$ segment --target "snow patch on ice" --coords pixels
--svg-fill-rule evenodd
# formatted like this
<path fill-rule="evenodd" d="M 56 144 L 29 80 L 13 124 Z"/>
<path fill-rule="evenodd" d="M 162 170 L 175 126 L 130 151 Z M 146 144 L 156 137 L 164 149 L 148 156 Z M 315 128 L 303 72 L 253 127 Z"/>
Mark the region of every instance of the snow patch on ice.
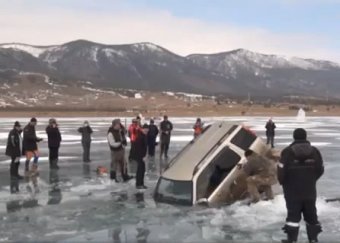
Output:
<path fill-rule="evenodd" d="M 46 234 L 44 235 L 49 237 L 52 236 L 67 235 L 73 235 L 79 232 L 76 231 L 56 231 L 49 233 Z"/>

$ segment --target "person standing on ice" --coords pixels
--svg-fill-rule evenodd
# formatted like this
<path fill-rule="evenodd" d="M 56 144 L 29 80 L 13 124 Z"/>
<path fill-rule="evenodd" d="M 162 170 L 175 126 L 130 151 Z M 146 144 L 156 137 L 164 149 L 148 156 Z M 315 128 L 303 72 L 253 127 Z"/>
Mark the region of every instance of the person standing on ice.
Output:
<path fill-rule="evenodd" d="M 23 131 L 23 153 L 26 157 L 25 168 L 25 173 L 28 174 L 29 168 L 29 164 L 32 158 L 34 158 L 32 166 L 32 171 L 33 173 L 37 172 L 39 156 L 38 143 L 44 139 L 36 137 L 36 132 L 35 128 L 37 124 L 37 119 L 35 118 L 31 118 L 30 122 L 25 127 Z"/>
<path fill-rule="evenodd" d="M 159 133 L 159 129 L 158 128 L 155 124 L 153 119 L 150 120 L 148 135 L 147 133 L 148 152 L 148 154 L 150 158 L 154 158 L 155 154 L 155 149 L 157 144 L 156 140 Z"/>
<path fill-rule="evenodd" d="M 52 118 L 49 120 L 49 124 L 46 128 L 46 132 L 48 137 L 49 158 L 50 169 L 59 169 L 58 163 L 59 151 L 60 144 L 62 140 L 61 136 L 56 119 Z"/>
<path fill-rule="evenodd" d="M 19 171 L 18 173 L 20 163 L 20 159 L 22 152 L 22 139 L 21 135 L 22 131 L 20 123 L 16 121 L 13 128 L 9 133 L 7 143 L 6 151 L 6 155 L 10 157 L 11 158 L 10 171 L 10 192 L 13 193 L 19 192 L 19 184 L 18 180 L 23 178 L 23 176 L 19 175 Z"/>
<path fill-rule="evenodd" d="M 270 118 L 267 122 L 265 127 L 266 129 L 267 144 L 270 144 L 273 149 L 274 147 L 274 141 L 276 125 L 275 124 L 272 120 L 272 118 Z"/>
<path fill-rule="evenodd" d="M 203 124 L 201 120 L 201 118 L 197 118 L 197 119 L 193 127 L 194 131 L 194 138 L 198 137 L 203 131 Z"/>
<path fill-rule="evenodd" d="M 120 173 L 123 180 L 123 181 L 127 181 L 132 178 L 127 174 L 125 155 L 125 150 L 126 142 L 125 133 L 122 129 L 122 127 L 121 123 L 119 119 L 116 119 L 112 121 L 112 126 L 109 128 L 107 136 L 108 142 L 111 152 L 111 160 L 110 179 L 119 182 L 117 174 Z"/>
<path fill-rule="evenodd" d="M 92 140 L 91 135 L 93 132 L 93 131 L 88 121 L 85 121 L 82 127 L 79 128 L 78 131 L 82 136 L 81 140 L 83 149 L 83 162 L 91 162 L 90 157 L 90 152 L 91 142 Z"/>
<path fill-rule="evenodd" d="M 132 159 L 132 154 L 134 153 L 135 147 L 135 142 L 137 138 L 137 135 L 139 131 L 141 128 L 141 119 L 138 115 L 136 118 L 132 120 L 132 124 L 129 126 L 128 131 L 128 135 L 130 140 L 131 148 L 130 146 L 129 161 L 133 160 Z"/>
<path fill-rule="evenodd" d="M 144 189 L 148 188 L 144 185 L 145 166 L 145 162 L 144 160 L 147 153 L 147 141 L 148 125 L 144 124 L 142 128 L 143 129 L 139 129 L 136 137 L 135 145 L 135 149 L 131 155 L 131 159 L 137 162 L 136 181 L 136 188 L 139 189 Z"/>
<path fill-rule="evenodd" d="M 160 132 L 161 147 L 160 156 L 161 160 L 164 153 L 165 158 L 167 159 L 168 157 L 168 153 L 171 137 L 171 131 L 173 130 L 173 126 L 171 122 L 168 120 L 168 116 L 166 114 L 163 118 L 163 120 L 160 125 L 160 129 L 161 133 Z"/>
<path fill-rule="evenodd" d="M 307 142 L 307 132 L 301 128 L 296 128 L 293 133 L 294 142 L 284 149 L 281 153 L 280 163 L 278 165 L 278 178 L 281 185 L 282 185 L 287 209 L 286 225 L 282 228 L 287 235 L 287 239 L 281 242 L 288 243 L 297 242 L 299 230 L 299 224 L 302 213 L 306 224 L 306 229 L 309 242 L 313 243 L 318 242 L 318 234 L 322 232 L 321 226 L 318 220 L 316 205 L 316 200 L 317 196 L 316 185 L 317 180 L 323 175 L 324 171 L 323 160 L 321 154 L 317 148 L 312 146 L 308 140 Z"/>

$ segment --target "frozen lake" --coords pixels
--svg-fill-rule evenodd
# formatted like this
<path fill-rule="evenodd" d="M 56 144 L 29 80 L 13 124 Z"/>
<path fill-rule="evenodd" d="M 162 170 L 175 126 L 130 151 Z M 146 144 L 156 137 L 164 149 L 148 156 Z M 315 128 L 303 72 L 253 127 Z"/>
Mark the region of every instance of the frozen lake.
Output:
<path fill-rule="evenodd" d="M 16 195 L 9 195 L 9 160 L 4 154 L 8 132 L 16 119 L 0 118 L 0 241 L 15 241 L 108 242 L 224 242 L 229 239 L 238 242 L 278 241 L 285 236 L 281 231 L 286 215 L 284 200 L 282 195 L 277 195 L 273 201 L 261 202 L 251 206 L 246 206 L 236 203 L 230 206 L 218 208 L 190 207 L 178 207 L 155 203 L 151 197 L 159 174 L 151 162 L 149 166 L 149 171 L 146 177 L 146 184 L 149 188 L 142 194 L 134 189 L 134 180 L 126 184 L 111 183 L 109 179 L 98 177 L 94 171 L 99 164 L 109 167 L 110 155 L 106 140 L 106 132 L 113 118 L 72 118 L 58 119 L 63 138 L 59 165 L 61 169 L 56 173 L 49 173 L 47 157 L 48 153 L 46 140 L 40 144 L 41 155 L 40 164 L 39 193 L 30 193 L 24 181 L 20 185 L 20 193 Z M 319 117 L 307 118 L 305 122 L 298 122 L 294 117 L 273 118 L 277 125 L 276 142 L 277 148 L 282 148 L 292 141 L 292 132 L 297 126 L 306 128 L 309 140 L 321 150 L 325 163 L 325 173 L 318 185 L 319 197 L 317 205 L 324 232 L 319 236 L 322 242 L 338 241 L 340 237 L 340 202 L 326 203 L 325 198 L 340 197 L 340 162 L 340 117 Z M 192 128 L 195 118 L 170 118 L 174 125 L 174 129 L 170 151 L 170 158 L 192 139 Z M 82 150 L 79 136 L 76 131 L 85 119 L 89 120 L 94 131 L 90 164 L 84 164 L 81 159 Z M 204 122 L 227 120 L 248 125 L 260 136 L 264 136 L 266 117 L 230 117 L 226 118 L 203 118 Z M 46 139 L 44 130 L 48 119 L 38 118 L 38 135 Z M 307 241 L 304 226 L 300 230 L 300 239 Z M 29 119 L 18 119 L 24 126 Z M 22 174 L 24 162 L 23 158 L 20 169 Z M 131 172 L 136 168 L 131 164 Z"/>

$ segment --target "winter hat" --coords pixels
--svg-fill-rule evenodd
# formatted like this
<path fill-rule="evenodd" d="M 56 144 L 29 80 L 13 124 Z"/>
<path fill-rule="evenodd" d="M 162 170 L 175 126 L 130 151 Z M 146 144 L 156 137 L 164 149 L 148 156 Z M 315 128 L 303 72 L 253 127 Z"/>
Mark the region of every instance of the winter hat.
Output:
<path fill-rule="evenodd" d="M 305 129 L 301 128 L 298 128 L 294 130 L 293 135 L 294 140 L 306 140 L 307 136 L 307 133 Z"/>
<path fill-rule="evenodd" d="M 52 118 L 50 119 L 49 120 L 49 124 L 56 124 L 56 122 L 57 124 L 56 119 Z"/>
<path fill-rule="evenodd" d="M 145 129 L 149 129 L 149 128 L 148 124 L 144 124 L 142 128 Z"/>
<path fill-rule="evenodd" d="M 16 121 L 14 124 L 14 127 L 21 127 L 20 123 L 18 122 L 20 121 Z"/>
<path fill-rule="evenodd" d="M 120 124 L 120 119 L 115 119 L 112 121 L 112 125 Z"/>
<path fill-rule="evenodd" d="M 37 120 L 34 116 L 33 118 L 31 118 L 30 122 L 37 122 Z"/>

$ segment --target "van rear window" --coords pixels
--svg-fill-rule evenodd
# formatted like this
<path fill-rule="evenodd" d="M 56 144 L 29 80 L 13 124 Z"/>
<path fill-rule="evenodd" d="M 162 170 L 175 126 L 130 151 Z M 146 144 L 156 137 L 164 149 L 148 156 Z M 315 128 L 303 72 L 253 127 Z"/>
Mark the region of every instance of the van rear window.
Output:
<path fill-rule="evenodd" d="M 244 150 L 250 149 L 249 148 L 256 139 L 257 138 L 256 135 L 247 130 L 243 128 L 241 128 L 237 134 L 232 138 L 231 143 L 232 143 L 237 146 Z"/>

